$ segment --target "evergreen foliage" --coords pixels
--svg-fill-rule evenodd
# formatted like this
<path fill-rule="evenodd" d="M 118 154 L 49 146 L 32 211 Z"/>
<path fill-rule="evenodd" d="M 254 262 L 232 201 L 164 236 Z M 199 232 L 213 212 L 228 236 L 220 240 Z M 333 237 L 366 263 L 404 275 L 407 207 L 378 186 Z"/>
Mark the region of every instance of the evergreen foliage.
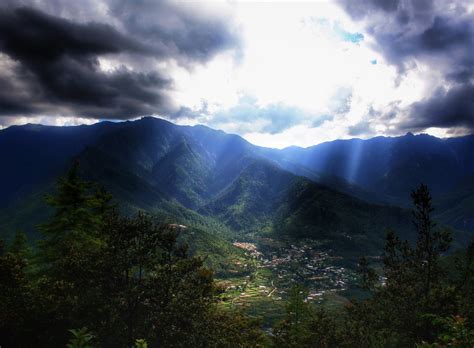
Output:
<path fill-rule="evenodd" d="M 287 317 L 274 328 L 276 346 L 287 347 L 446 347 L 472 347 L 474 334 L 473 300 L 474 262 L 474 240 L 467 250 L 458 254 L 448 269 L 456 275 L 449 276 L 443 263 L 451 242 L 450 232 L 442 229 L 437 229 L 431 217 L 433 210 L 431 199 L 427 186 L 421 185 L 411 195 L 414 204 L 413 221 L 417 234 L 416 244 L 401 239 L 392 231 L 388 231 L 382 259 L 383 263 L 383 273 L 380 277 L 375 270 L 371 268 L 367 258 L 361 258 L 359 264 L 361 286 L 371 293 L 366 300 L 354 301 L 341 312 L 330 315 L 325 311 L 311 309 L 304 301 L 305 295 L 301 290 L 296 290 L 301 296 L 291 296 Z M 295 314 L 305 312 L 302 316 Z"/>
<path fill-rule="evenodd" d="M 205 267 L 203 258 L 189 255 L 186 240 L 186 230 L 174 224 L 158 220 L 143 212 L 125 216 L 111 203 L 111 196 L 102 188 L 81 179 L 79 167 L 76 162 L 65 177 L 59 180 L 56 193 L 46 199 L 54 210 L 52 216 L 40 226 L 44 237 L 34 249 L 30 248 L 25 234 L 19 231 L 7 246 L 0 240 L 0 345 L 8 347 L 149 347 L 460 347 L 473 347 L 474 337 L 474 240 L 467 249 L 447 257 L 451 239 L 450 232 L 436 227 L 432 219 L 433 208 L 428 188 L 422 184 L 411 195 L 414 204 L 413 221 L 417 237 L 415 241 L 402 240 L 394 231 L 388 231 L 382 257 L 382 272 L 375 271 L 366 257 L 361 258 L 358 267 L 361 284 L 367 293 L 366 299 L 352 302 L 343 309 L 332 311 L 309 304 L 305 287 L 295 286 L 289 294 L 285 317 L 276 324 L 268 336 L 261 328 L 261 322 L 242 313 L 222 309 L 217 305 L 220 289 L 214 281 L 213 273 Z"/>
<path fill-rule="evenodd" d="M 198 347 L 221 346 L 231 346 L 238 341 L 240 346 L 257 346 L 264 338 L 258 326 L 241 314 L 222 313 L 215 308 L 217 290 L 212 272 L 204 267 L 202 258 L 188 256 L 186 245 L 178 241 L 179 229 L 176 225 L 160 224 L 142 212 L 132 217 L 122 216 L 110 203 L 110 196 L 102 189 L 80 179 L 78 164 L 74 164 L 65 177 L 59 180 L 57 193 L 46 198 L 55 211 L 53 216 L 40 227 L 45 236 L 34 254 L 26 247 L 24 235 L 18 234 L 7 252 L 2 245 L 0 256 L 0 344 L 10 347 L 59 346 L 86 347 L 128 347 L 134 345 L 156 347 Z"/>

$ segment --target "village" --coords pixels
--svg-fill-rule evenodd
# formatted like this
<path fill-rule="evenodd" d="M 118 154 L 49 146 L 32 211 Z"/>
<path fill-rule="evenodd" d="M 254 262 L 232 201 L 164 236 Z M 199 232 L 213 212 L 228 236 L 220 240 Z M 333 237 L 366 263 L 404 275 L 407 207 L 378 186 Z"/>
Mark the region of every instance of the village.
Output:
<path fill-rule="evenodd" d="M 323 295 L 327 292 L 341 291 L 346 289 L 349 278 L 349 272 L 343 267 L 334 265 L 334 261 L 339 258 L 335 256 L 331 256 L 328 252 L 319 250 L 314 248 L 311 242 L 303 241 L 297 244 L 291 244 L 283 248 L 276 251 L 269 251 L 262 256 L 262 267 L 270 269 L 276 277 L 274 283 L 278 288 L 277 293 L 283 295 L 295 284 L 301 284 L 308 288 L 308 301 L 321 301 Z"/>
<path fill-rule="evenodd" d="M 246 271 L 244 276 L 228 279 L 222 283 L 225 289 L 224 296 L 226 303 L 235 306 L 245 307 L 252 311 L 252 307 L 266 307 L 268 312 L 271 308 L 281 308 L 291 288 L 297 284 L 303 285 L 308 291 L 306 302 L 317 304 L 324 303 L 330 298 L 341 298 L 340 293 L 347 289 L 354 277 L 353 271 L 339 265 L 340 257 L 336 256 L 331 250 L 324 250 L 312 240 L 304 240 L 289 242 L 276 241 L 267 238 L 256 243 L 235 241 L 233 245 L 245 251 L 246 261 L 236 261 L 238 266 Z"/>

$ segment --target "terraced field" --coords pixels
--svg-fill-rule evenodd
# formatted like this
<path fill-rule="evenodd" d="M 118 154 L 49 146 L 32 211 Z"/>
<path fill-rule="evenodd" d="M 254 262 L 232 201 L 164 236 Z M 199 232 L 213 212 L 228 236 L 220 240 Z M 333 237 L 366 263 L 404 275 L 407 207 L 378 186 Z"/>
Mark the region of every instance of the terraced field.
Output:
<path fill-rule="evenodd" d="M 237 242 L 233 244 L 244 250 L 246 259 L 235 260 L 234 268 L 240 269 L 238 275 L 219 280 L 219 284 L 224 290 L 221 296 L 220 306 L 230 310 L 242 310 L 253 316 L 261 316 L 264 312 L 264 326 L 269 326 L 284 315 L 287 295 L 291 287 L 297 284 L 302 284 L 307 288 L 309 293 L 306 301 L 315 306 L 322 305 L 332 308 L 342 306 L 348 302 L 347 295 L 349 289 L 355 278 L 354 272 L 337 264 L 339 258 L 325 251 L 321 251 L 319 245 L 313 245 L 309 242 L 303 241 L 297 244 L 285 243 L 279 243 L 271 248 L 265 247 L 260 251 L 256 243 L 242 242 Z"/>

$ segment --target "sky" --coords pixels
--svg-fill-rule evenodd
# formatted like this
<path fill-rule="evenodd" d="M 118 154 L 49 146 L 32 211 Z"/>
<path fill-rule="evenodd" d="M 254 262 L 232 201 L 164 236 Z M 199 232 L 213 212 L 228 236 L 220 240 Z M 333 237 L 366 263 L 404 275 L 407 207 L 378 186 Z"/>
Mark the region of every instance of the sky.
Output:
<path fill-rule="evenodd" d="M 272 147 L 307 146 L 336 139 L 402 135 L 409 132 L 448 137 L 474 133 L 474 0 L 401 0 L 227 1 L 77 0 L 1 0 L 0 5 L 0 129 L 14 124 L 37 123 L 56 125 L 89 124 L 104 120 L 121 121 L 150 115 L 187 125 L 202 124 L 242 136 L 254 144 Z"/>

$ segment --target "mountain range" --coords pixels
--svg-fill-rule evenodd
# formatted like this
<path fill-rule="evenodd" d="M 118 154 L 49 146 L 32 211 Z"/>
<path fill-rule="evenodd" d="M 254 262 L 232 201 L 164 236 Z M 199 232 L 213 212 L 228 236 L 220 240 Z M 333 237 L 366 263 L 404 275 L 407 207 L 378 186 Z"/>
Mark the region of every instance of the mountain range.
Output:
<path fill-rule="evenodd" d="M 409 210 L 410 192 L 421 182 L 428 184 L 432 192 L 438 221 L 455 229 L 457 240 L 463 244 L 474 227 L 474 136 L 440 139 L 432 136 L 408 134 L 402 137 L 340 140 L 305 148 L 270 149 L 253 145 L 241 137 L 202 126 L 179 126 L 161 119 L 147 117 L 139 120 L 116 123 L 103 122 L 88 126 L 58 127 L 35 125 L 13 126 L 0 131 L 0 156 L 2 163 L 0 174 L 0 237 L 9 239 L 16 230 L 26 230 L 32 239 L 40 238 L 35 226 L 50 213 L 43 199 L 44 194 L 52 191 L 56 180 L 75 160 L 79 161 L 82 174 L 86 179 L 100 183 L 111 192 L 124 211 L 144 210 L 156 215 L 194 228 L 192 243 L 212 253 L 224 253 L 230 241 L 243 238 L 269 236 L 281 238 L 310 238 L 324 241 L 328 247 L 349 253 L 379 250 L 384 240 L 384 231 L 391 228 L 408 238 L 413 235 Z"/>

